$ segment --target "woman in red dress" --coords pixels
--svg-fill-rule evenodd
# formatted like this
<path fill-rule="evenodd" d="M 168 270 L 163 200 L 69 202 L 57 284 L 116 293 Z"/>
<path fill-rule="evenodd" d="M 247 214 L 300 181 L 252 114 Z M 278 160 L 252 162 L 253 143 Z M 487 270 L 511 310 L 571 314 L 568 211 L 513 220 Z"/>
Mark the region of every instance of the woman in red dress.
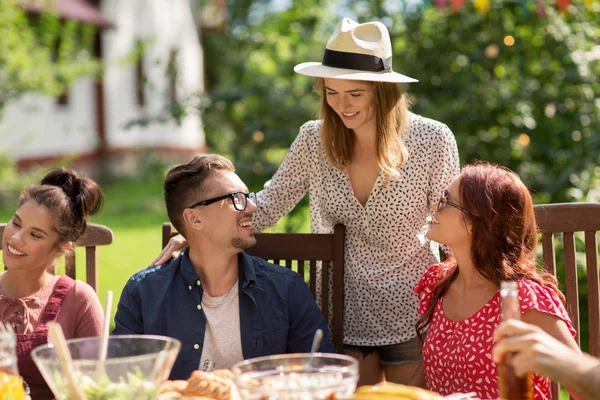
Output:
<path fill-rule="evenodd" d="M 0 274 L 0 321 L 12 326 L 17 335 L 17 354 L 19 371 L 30 388 L 32 399 L 39 400 L 54 399 L 53 395 L 32 360 L 30 353 L 32 349 L 48 342 L 47 322 L 55 321 L 61 325 L 66 338 L 99 336 L 103 320 L 102 309 L 94 290 L 86 283 L 63 276 L 53 275 L 54 266 L 58 257 L 71 248 L 85 231 L 87 216 L 96 213 L 101 206 L 103 195 L 98 185 L 90 179 L 77 177 L 74 171 L 66 169 L 56 169 L 47 174 L 40 184 L 28 186 L 22 192 L 17 209 L 5 228 L 2 238 L 2 257 L 6 271 Z"/>
<path fill-rule="evenodd" d="M 580 351 L 573 337 L 576 333 L 564 307 L 564 295 L 558 290 L 556 278 L 536 268 L 535 257 L 537 230 L 531 194 L 516 173 L 502 167 L 482 163 L 467 166 L 443 194 L 434 215 L 427 238 L 451 247 L 453 255 L 443 263 L 430 267 L 421 279 L 416 289 L 420 297 L 418 332 L 424 338 L 423 357 L 427 388 L 443 395 L 460 392 L 475 392 L 481 399 L 495 399 L 499 397 L 497 368 L 491 358 L 494 330 L 501 321 L 499 285 L 501 281 L 517 281 L 522 320 L 539 327 L 574 350 Z M 536 400 L 551 399 L 550 384 L 546 378 L 534 375 L 534 396 Z"/>

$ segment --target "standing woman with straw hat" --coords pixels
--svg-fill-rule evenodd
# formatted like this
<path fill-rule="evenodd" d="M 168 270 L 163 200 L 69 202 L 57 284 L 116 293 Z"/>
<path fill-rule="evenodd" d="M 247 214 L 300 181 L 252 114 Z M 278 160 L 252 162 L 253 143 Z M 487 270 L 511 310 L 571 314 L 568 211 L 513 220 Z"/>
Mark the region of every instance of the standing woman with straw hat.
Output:
<path fill-rule="evenodd" d="M 386 26 L 379 22 L 358 23 L 346 18 L 340 22 L 327 44 L 322 63 L 304 63 L 294 67 L 297 73 L 316 78 L 315 89 L 321 97 L 320 120 L 305 122 L 277 172 L 257 196 L 258 208 L 253 217 L 253 226 L 259 230 L 275 224 L 309 192 L 312 233 L 331 233 L 337 223 L 346 225 L 344 340 L 348 353 L 358 358 L 361 364 L 359 385 L 374 383 L 384 379 L 400 383 L 415 383 L 421 364 L 421 346 L 415 332 L 418 302 L 414 289 L 424 271 L 438 260 L 437 246 L 419 241 L 418 234 L 439 194 L 459 173 L 458 152 L 453 134 L 445 124 L 409 113 L 407 96 L 400 84 L 417 80 L 393 71 L 391 41 Z M 154 263 L 164 262 L 183 242 L 173 238 Z"/>

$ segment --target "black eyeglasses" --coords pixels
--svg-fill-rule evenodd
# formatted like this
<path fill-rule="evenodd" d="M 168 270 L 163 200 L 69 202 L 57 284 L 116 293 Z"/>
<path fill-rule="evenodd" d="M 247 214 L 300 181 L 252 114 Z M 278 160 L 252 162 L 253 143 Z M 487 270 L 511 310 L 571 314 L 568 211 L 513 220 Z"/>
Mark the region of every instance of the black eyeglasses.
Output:
<path fill-rule="evenodd" d="M 253 192 L 243 193 L 245 192 L 235 192 L 228 194 L 198 202 L 187 208 L 194 208 L 200 206 L 206 206 L 214 203 L 224 199 L 230 198 L 233 204 L 235 209 L 239 211 L 244 211 L 247 207 L 247 200 L 250 199 L 256 205 L 256 194 Z"/>
<path fill-rule="evenodd" d="M 449 200 L 449 194 L 448 189 L 445 189 L 442 193 L 440 199 L 438 203 L 438 211 L 442 209 L 447 206 L 450 206 L 455 208 L 469 215 L 471 215 L 469 211 L 455 203 Z"/>

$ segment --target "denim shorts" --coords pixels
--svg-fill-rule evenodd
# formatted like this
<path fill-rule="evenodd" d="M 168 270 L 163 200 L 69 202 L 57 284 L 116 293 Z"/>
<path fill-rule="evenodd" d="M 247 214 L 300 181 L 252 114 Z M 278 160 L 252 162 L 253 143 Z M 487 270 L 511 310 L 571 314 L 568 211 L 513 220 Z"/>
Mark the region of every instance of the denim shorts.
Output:
<path fill-rule="evenodd" d="M 360 353 L 365 357 L 374 352 L 379 352 L 380 363 L 384 365 L 400 365 L 412 363 L 419 363 L 422 359 L 422 345 L 419 337 L 415 336 L 415 337 L 404 342 L 398 344 L 378 346 L 362 346 L 344 345 L 344 349 L 346 353 Z"/>

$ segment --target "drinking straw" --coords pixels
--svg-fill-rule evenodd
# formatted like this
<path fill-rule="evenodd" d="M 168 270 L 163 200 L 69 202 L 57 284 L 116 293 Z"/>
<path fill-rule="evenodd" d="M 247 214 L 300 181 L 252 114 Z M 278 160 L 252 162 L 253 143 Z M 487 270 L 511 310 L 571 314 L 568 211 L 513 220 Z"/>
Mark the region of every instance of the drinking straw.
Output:
<path fill-rule="evenodd" d="M 93 376 L 95 381 L 97 381 L 106 373 L 104 367 L 106 359 L 108 343 L 112 305 L 113 292 L 108 289 L 106 296 L 104 317 L 103 326 L 100 338 L 98 361 L 96 365 L 96 369 Z"/>
<path fill-rule="evenodd" d="M 73 363 L 69 349 L 61 327 L 57 322 L 48 322 L 47 325 L 49 337 L 55 349 L 62 367 L 66 376 L 69 393 L 69 398 L 73 400 L 88 400 L 76 381 Z"/>
<path fill-rule="evenodd" d="M 308 361 L 308 365 L 309 369 L 311 367 L 315 352 L 316 353 L 317 352 L 323 337 L 323 332 L 321 329 L 317 329 L 313 338 L 312 346 L 311 347 L 310 356 Z"/>

